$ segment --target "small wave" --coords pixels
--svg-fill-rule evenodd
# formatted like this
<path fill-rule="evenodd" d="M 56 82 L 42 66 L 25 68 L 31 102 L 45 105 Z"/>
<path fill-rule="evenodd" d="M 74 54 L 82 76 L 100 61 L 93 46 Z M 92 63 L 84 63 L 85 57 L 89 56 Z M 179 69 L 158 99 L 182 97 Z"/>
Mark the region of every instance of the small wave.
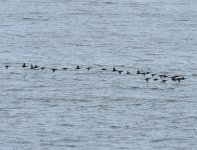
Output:
<path fill-rule="evenodd" d="M 135 103 L 137 104 L 133 104 L 133 106 L 141 106 L 143 104 Z"/>
<path fill-rule="evenodd" d="M 192 76 L 196 77 L 197 75 L 197 74 L 192 74 Z"/>
<path fill-rule="evenodd" d="M 172 139 L 168 138 L 163 138 L 165 139 L 159 139 L 153 140 L 150 142 L 157 142 L 170 141 Z"/>
<path fill-rule="evenodd" d="M 16 88 L 12 88 L 4 90 L 4 92 L 17 92 L 24 91 L 24 89 L 20 88 L 22 89 Z"/>
<path fill-rule="evenodd" d="M 161 90 L 157 87 L 153 87 L 149 89 L 156 90 Z"/>
<path fill-rule="evenodd" d="M 67 147 L 74 148 L 78 146 L 75 145 L 66 145 Z"/>
<path fill-rule="evenodd" d="M 31 21 L 35 20 L 40 21 L 48 21 L 50 19 L 46 18 L 42 19 L 43 18 L 33 18 L 27 17 L 23 17 L 22 20 Z"/>
<path fill-rule="evenodd" d="M 26 20 L 34 20 L 34 18 L 24 17 L 21 19 Z"/>
<path fill-rule="evenodd" d="M 16 75 L 20 75 L 22 73 L 16 72 L 10 72 L 10 74 Z"/>
<path fill-rule="evenodd" d="M 135 61 L 139 62 L 153 62 L 155 60 L 151 59 L 140 59 Z"/>
<path fill-rule="evenodd" d="M 177 100 L 173 99 L 170 99 L 166 100 L 166 102 L 177 102 Z"/>
<path fill-rule="evenodd" d="M 75 125 L 69 124 L 65 124 L 67 123 L 63 124 L 58 124 L 61 126 L 69 127 L 73 127 Z"/>
<path fill-rule="evenodd" d="M 133 86 L 132 89 L 141 89 L 141 87 Z"/>
<path fill-rule="evenodd" d="M 176 20 L 179 21 L 184 22 L 188 22 L 190 20 L 184 19 L 180 19 L 182 20 Z"/>
<path fill-rule="evenodd" d="M 104 4 L 113 5 L 111 4 L 115 4 L 117 3 L 106 1 L 108 2 L 104 2 Z"/>

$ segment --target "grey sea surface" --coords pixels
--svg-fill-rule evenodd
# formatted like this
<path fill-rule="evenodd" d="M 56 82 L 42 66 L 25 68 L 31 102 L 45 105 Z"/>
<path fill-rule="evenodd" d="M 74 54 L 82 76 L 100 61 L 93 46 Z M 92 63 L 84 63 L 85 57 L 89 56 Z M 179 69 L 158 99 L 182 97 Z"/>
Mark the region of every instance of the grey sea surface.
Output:
<path fill-rule="evenodd" d="M 0 117 L 0 150 L 62 150 L 66 149 L 81 150 L 187 150 L 197 150 L 197 37 L 197 0 L 186 1 L 176 0 L 49 0 L 0 0 Z M 180 82 L 174 82 L 169 79 L 165 84 L 151 79 L 149 83 L 144 80 L 145 76 L 136 74 L 137 69 L 159 74 L 174 75 L 178 74 L 188 79 Z M 30 64 L 47 67 L 43 70 L 37 69 L 30 69 Z M 121 73 L 112 72 L 113 67 L 125 72 Z M 27 68 L 21 68 L 23 63 L 27 64 Z M 56 72 L 52 72 L 51 68 L 58 68 Z M 78 64 L 82 69 L 75 69 Z M 88 72 L 86 67 L 93 67 Z M 66 71 L 60 68 L 69 67 Z M 6 70 L 5 65 L 11 66 Z M 132 74 L 125 74 L 127 70 Z M 108 70 L 100 70 L 104 67 Z"/>

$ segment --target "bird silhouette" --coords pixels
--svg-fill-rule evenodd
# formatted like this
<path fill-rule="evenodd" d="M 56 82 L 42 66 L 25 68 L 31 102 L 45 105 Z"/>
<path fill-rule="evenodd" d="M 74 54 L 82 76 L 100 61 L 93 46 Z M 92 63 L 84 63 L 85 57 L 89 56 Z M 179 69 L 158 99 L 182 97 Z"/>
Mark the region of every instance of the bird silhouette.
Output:
<path fill-rule="evenodd" d="M 52 69 L 52 70 L 54 74 L 57 69 L 53 68 Z"/>
<path fill-rule="evenodd" d="M 31 63 L 30 69 L 34 69 L 33 65 Z"/>
<path fill-rule="evenodd" d="M 87 67 L 86 69 L 89 71 L 89 70 L 93 68 L 91 67 Z"/>
<path fill-rule="evenodd" d="M 139 71 L 138 69 L 136 74 L 141 74 L 140 69 Z"/>
<path fill-rule="evenodd" d="M 42 67 L 39 69 L 43 70 L 47 68 L 46 67 Z"/>
<path fill-rule="evenodd" d="M 145 78 L 146 82 L 148 83 L 151 78 Z"/>
<path fill-rule="evenodd" d="M 69 69 L 65 67 L 61 69 L 66 70 Z"/>
<path fill-rule="evenodd" d="M 114 66 L 112 71 L 114 72 L 118 71 Z"/>
<path fill-rule="evenodd" d="M 25 63 L 24 62 L 22 66 L 23 68 L 27 67 Z"/>
<path fill-rule="evenodd" d="M 131 74 L 128 70 L 126 74 Z"/>
<path fill-rule="evenodd" d="M 10 66 L 9 65 L 5 65 L 5 67 L 7 70 Z"/>
<path fill-rule="evenodd" d="M 182 80 L 183 80 L 187 79 L 184 77 L 181 77 L 174 79 L 179 82 Z"/>
<path fill-rule="evenodd" d="M 118 71 L 119 75 L 120 74 L 124 71 Z"/>
<path fill-rule="evenodd" d="M 157 78 L 152 79 L 155 81 L 160 80 Z"/>
<path fill-rule="evenodd" d="M 162 82 L 163 83 L 165 84 L 167 80 L 163 79 Z"/>
<path fill-rule="evenodd" d="M 81 69 L 77 64 L 76 70 L 77 69 Z"/>

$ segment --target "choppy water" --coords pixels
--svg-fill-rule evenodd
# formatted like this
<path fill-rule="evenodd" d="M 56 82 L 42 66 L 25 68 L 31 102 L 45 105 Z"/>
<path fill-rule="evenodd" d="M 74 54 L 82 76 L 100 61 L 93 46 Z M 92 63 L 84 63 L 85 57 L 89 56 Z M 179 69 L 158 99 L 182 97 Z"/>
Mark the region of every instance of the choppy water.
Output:
<path fill-rule="evenodd" d="M 196 47 L 197 43 L 197 1 L 193 0 L 183 2 L 179 0 L 98 0 L 9 0 L 0 0 L 0 86 L 0 146 L 2 150 L 31 149 L 51 149 L 115 150 L 138 150 L 157 149 L 174 150 L 197 149 L 197 103 L 196 99 L 197 57 Z M 146 83 L 143 76 L 136 76 L 137 69 L 159 73 L 165 73 L 170 75 L 179 74 L 188 78 L 181 83 L 169 81 L 165 84 L 152 81 Z M 28 65 L 35 64 L 46 66 L 47 70 L 33 70 L 20 67 L 25 61 Z M 124 71 L 130 70 L 131 75 L 113 73 L 110 69 L 115 67 Z M 53 74 L 51 70 L 52 67 L 60 69 Z M 88 65 L 94 68 L 89 71 L 85 70 Z M 80 65 L 83 69 L 75 70 L 76 65 Z M 69 67 L 67 71 L 59 70 L 63 67 Z M 11 65 L 6 71 L 5 64 Z M 108 71 L 100 71 L 105 67 Z"/>

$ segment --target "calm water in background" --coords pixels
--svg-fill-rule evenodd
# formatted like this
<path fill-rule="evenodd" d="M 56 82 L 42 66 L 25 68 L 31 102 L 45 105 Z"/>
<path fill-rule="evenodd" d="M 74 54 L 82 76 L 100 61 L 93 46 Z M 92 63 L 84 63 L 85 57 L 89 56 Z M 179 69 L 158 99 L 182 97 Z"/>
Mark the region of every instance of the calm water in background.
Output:
<path fill-rule="evenodd" d="M 196 99 L 197 79 L 197 53 L 196 49 L 197 45 L 197 0 L 192 0 L 184 2 L 177 0 L 98 0 L 8 0 L 0 0 L 0 7 L 0 100 L 0 146 L 2 150 L 23 149 L 54 149 L 59 150 L 63 149 L 104 150 L 127 150 L 134 149 L 138 150 L 157 149 L 174 150 L 197 149 L 197 103 Z M 180 83 L 168 81 L 166 85 L 152 81 L 146 83 L 143 76 L 136 76 L 137 69 L 159 73 L 176 74 L 184 75 L 188 79 Z M 47 66 L 46 70 L 34 70 L 21 68 L 23 62 Z M 104 67 L 110 70 L 114 66 L 124 71 L 130 70 L 131 75 L 113 73 L 112 71 L 101 71 L 100 69 Z M 50 68 L 56 68 L 69 67 L 68 71 L 59 70 L 53 74 Z M 94 68 L 89 72 L 85 69 L 88 65 Z M 11 67 L 6 71 L 4 65 L 8 63 Z M 79 65 L 83 68 L 77 71 L 73 68 Z"/>

